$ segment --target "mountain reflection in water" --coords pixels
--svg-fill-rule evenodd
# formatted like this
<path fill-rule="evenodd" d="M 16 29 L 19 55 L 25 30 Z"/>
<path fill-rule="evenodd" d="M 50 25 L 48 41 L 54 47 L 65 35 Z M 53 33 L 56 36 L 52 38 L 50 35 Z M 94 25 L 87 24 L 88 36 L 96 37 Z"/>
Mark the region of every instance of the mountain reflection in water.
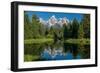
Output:
<path fill-rule="evenodd" d="M 86 59 L 90 58 L 90 45 L 77 44 L 73 44 L 61 43 L 48 43 L 50 44 L 44 43 L 45 44 L 41 43 L 43 44 L 25 44 L 24 49 L 25 47 L 24 54 L 24 61 L 41 61 L 56 60 L 67 60 L 82 59 Z"/>
<path fill-rule="evenodd" d="M 69 59 L 73 59 L 73 57 L 72 53 L 69 52 L 65 53 L 63 49 L 63 47 L 55 48 L 52 49 L 49 47 L 45 49 L 44 50 L 41 54 L 41 58 L 43 58 L 47 60 L 62 60 L 66 59 L 64 60 Z M 80 55 L 77 55 L 77 59 L 81 58 Z"/>

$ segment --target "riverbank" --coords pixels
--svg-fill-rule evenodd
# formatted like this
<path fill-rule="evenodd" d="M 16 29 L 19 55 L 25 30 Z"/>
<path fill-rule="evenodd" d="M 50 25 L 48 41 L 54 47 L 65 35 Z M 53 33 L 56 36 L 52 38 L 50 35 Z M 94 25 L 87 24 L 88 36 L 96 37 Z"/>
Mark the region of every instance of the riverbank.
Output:
<path fill-rule="evenodd" d="M 41 39 L 30 39 L 24 40 L 24 44 L 33 44 L 31 43 L 39 44 L 49 42 L 53 42 L 53 39 L 51 38 L 43 38 Z"/>
<path fill-rule="evenodd" d="M 71 39 L 65 40 L 65 43 L 76 44 L 80 44 L 89 45 L 90 43 L 90 39 L 87 39 L 83 38 L 85 39 Z"/>
<path fill-rule="evenodd" d="M 53 42 L 53 39 L 51 38 L 45 38 L 41 39 L 30 39 L 24 40 L 24 44 L 30 44 L 34 43 L 35 44 L 39 44 L 49 42 Z M 90 39 L 68 39 L 63 41 L 64 43 L 77 44 L 82 44 L 89 45 L 90 43 Z"/>

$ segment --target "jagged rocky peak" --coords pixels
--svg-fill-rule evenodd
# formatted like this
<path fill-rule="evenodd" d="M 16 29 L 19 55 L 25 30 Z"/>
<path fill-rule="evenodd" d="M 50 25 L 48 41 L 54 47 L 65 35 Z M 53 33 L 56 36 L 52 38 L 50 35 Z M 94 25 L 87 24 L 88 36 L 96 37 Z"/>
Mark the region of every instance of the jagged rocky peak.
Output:
<path fill-rule="evenodd" d="M 68 25 L 69 21 L 66 17 L 60 18 L 57 19 L 55 16 L 56 15 L 53 15 L 46 21 L 41 18 L 39 19 L 40 21 L 40 23 L 44 24 L 50 27 L 53 26 L 57 25 L 62 26 L 65 24 L 66 25 Z"/>
<path fill-rule="evenodd" d="M 55 15 L 54 15 L 50 17 L 49 22 L 49 23 L 53 25 L 57 23 L 57 19 L 56 19 Z"/>
<path fill-rule="evenodd" d="M 66 24 L 67 25 L 69 21 L 68 20 L 65 16 L 63 19 L 62 17 L 62 24 Z"/>
<path fill-rule="evenodd" d="M 40 23 L 45 24 L 47 23 L 45 22 L 47 21 L 43 20 L 43 18 L 39 18 Z"/>

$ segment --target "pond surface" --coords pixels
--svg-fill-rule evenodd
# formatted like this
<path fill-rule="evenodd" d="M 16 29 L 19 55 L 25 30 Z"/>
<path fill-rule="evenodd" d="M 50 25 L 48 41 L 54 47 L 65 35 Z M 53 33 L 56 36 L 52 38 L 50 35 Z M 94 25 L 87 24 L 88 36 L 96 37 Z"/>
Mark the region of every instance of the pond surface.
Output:
<path fill-rule="evenodd" d="M 55 43 L 48 43 L 34 44 L 24 44 L 24 61 L 30 62 L 31 61 L 42 61 L 57 60 L 66 60 L 81 59 L 89 59 L 90 57 L 90 45 L 76 44 L 71 44 L 65 43 L 57 42 Z"/>

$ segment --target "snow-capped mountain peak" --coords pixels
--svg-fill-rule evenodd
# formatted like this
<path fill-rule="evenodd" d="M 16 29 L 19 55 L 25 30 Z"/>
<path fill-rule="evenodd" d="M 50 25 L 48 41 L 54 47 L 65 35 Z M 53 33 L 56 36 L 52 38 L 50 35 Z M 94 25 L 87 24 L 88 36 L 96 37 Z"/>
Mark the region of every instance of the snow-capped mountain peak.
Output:
<path fill-rule="evenodd" d="M 45 22 L 46 21 L 41 18 L 39 18 L 40 23 L 44 24 Z"/>
<path fill-rule="evenodd" d="M 51 26 L 57 23 L 57 20 L 55 16 L 53 14 L 53 17 L 52 15 L 48 21 Z"/>
<path fill-rule="evenodd" d="M 57 26 L 55 25 L 62 27 L 64 23 L 65 24 L 67 25 L 69 22 L 69 21 L 66 17 L 60 18 L 57 19 L 55 16 L 56 15 L 53 15 L 46 21 L 41 18 L 39 20 L 41 21 L 39 22 L 49 27 L 53 26 Z"/>

